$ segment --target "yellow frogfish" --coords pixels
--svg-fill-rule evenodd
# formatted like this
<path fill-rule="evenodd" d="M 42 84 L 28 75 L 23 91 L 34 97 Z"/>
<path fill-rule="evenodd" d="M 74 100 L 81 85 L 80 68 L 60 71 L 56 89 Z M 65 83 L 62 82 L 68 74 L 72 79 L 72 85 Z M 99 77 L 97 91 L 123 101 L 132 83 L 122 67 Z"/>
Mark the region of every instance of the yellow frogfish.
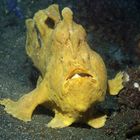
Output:
<path fill-rule="evenodd" d="M 36 88 L 32 91 L 22 96 L 19 100 L 15 101 L 8 99 L 1 99 L 0 104 L 5 106 L 5 111 L 10 114 L 14 117 L 21 120 L 26 122 L 31 120 L 32 114 L 35 109 L 38 105 L 43 105 L 47 108 L 51 109 L 55 113 L 54 117 L 47 125 L 48 127 L 55 128 L 61 128 L 66 127 L 70 125 L 75 122 L 80 122 L 85 123 L 94 128 L 99 128 L 105 125 L 107 115 L 103 114 L 98 116 L 98 112 L 95 108 L 95 105 L 105 99 L 106 92 L 108 87 L 111 95 L 117 95 L 123 87 L 122 82 L 123 73 L 119 72 L 113 80 L 107 80 L 107 74 L 105 65 L 101 56 L 90 48 L 87 42 L 86 37 L 86 33 L 83 27 L 73 21 L 73 13 L 69 7 L 65 7 L 60 14 L 58 4 L 53 4 L 46 9 L 40 10 L 36 13 L 32 19 L 31 18 L 26 20 L 27 33 L 26 46 L 26 50 L 27 54 L 32 60 L 36 68 L 40 71 L 40 75 L 38 79 Z"/>

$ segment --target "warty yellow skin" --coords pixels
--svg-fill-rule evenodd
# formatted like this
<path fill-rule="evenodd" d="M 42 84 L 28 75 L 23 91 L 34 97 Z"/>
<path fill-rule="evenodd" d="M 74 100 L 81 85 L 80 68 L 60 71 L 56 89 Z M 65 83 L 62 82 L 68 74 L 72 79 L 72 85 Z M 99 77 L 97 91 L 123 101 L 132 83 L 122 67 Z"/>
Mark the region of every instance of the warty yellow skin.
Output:
<path fill-rule="evenodd" d="M 70 125 L 74 122 L 80 121 L 86 123 L 91 126 L 95 128 L 99 128 L 104 126 L 106 119 L 107 115 L 95 115 L 94 106 L 95 104 L 104 100 L 108 83 L 109 89 L 113 95 L 117 94 L 123 88 L 122 83 L 122 78 L 123 74 L 119 73 L 116 78 L 108 82 L 106 68 L 101 56 L 94 51 L 90 49 L 87 43 L 86 38 L 86 33 L 84 29 L 81 25 L 77 24 L 73 21 L 73 14 L 71 10 L 67 7 L 62 10 L 62 20 L 59 12 L 58 5 L 54 4 L 43 10 L 40 10 L 34 15 L 33 19 L 27 19 L 26 22 L 27 31 L 26 50 L 28 55 L 32 60 L 34 64 L 40 71 L 40 75 L 37 83 L 37 87 L 31 92 L 26 94 L 17 101 L 13 101 L 9 99 L 0 100 L 0 104 L 4 105 L 6 112 L 17 118 L 26 122 L 31 120 L 31 117 L 34 110 L 38 105 L 42 104 L 49 108 L 53 110 L 55 114 L 54 118 L 48 123 L 48 127 L 56 128 L 60 128 L 65 127 Z"/>

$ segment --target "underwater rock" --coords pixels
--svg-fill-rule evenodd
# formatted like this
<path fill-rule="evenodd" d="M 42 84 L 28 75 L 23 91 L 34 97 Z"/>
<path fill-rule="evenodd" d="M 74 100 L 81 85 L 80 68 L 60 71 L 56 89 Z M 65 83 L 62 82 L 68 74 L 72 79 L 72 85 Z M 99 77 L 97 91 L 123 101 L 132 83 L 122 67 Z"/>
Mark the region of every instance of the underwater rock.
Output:
<path fill-rule="evenodd" d="M 129 81 L 125 83 L 125 87 L 121 92 L 119 95 L 118 102 L 119 100 L 120 108 L 122 109 L 126 109 L 124 110 L 131 109 L 140 109 L 140 86 L 139 88 L 140 82 L 140 68 L 131 68 L 133 69 L 129 69 L 128 68 L 127 73 L 129 77 Z"/>

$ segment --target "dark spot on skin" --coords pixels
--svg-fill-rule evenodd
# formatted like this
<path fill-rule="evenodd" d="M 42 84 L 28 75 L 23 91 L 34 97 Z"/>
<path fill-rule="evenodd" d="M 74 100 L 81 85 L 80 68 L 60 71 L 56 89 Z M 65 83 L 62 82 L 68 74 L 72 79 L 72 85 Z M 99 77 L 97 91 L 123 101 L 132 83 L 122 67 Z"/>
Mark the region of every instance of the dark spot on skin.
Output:
<path fill-rule="evenodd" d="M 35 28 L 37 35 L 38 42 L 40 47 L 42 47 L 41 36 L 39 31 L 36 25 Z"/>
<path fill-rule="evenodd" d="M 78 47 L 80 47 L 81 41 L 80 39 L 78 42 Z"/>
<path fill-rule="evenodd" d="M 87 62 L 85 58 L 82 58 L 83 65 L 84 64 L 88 63 Z"/>
<path fill-rule="evenodd" d="M 88 53 L 88 57 L 87 58 L 89 62 L 90 59 L 90 55 Z"/>
<path fill-rule="evenodd" d="M 64 62 L 63 57 L 59 57 L 61 58 L 59 59 L 62 64 Z"/>
<path fill-rule="evenodd" d="M 45 21 L 45 23 L 49 28 L 54 29 L 55 25 L 55 24 L 54 20 L 48 17 Z"/>

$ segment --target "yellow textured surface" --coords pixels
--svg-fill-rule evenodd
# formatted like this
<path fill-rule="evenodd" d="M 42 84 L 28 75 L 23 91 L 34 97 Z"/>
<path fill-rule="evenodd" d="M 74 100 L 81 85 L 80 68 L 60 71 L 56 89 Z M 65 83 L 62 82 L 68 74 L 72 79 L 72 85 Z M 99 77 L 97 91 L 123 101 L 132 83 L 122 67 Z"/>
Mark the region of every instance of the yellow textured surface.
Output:
<path fill-rule="evenodd" d="M 114 79 L 110 80 L 108 80 L 108 84 L 110 95 L 117 95 L 119 92 L 123 87 L 123 79 L 124 73 L 123 72 L 119 72 L 115 77 Z"/>
<path fill-rule="evenodd" d="M 94 51 L 90 49 L 87 43 L 86 38 L 86 33 L 84 29 L 81 25 L 77 24 L 73 21 L 73 12 L 68 8 L 64 8 L 62 11 L 62 20 L 59 12 L 58 5 L 54 4 L 43 10 L 39 10 L 34 16 L 33 19 L 26 19 L 27 32 L 26 49 L 28 55 L 32 60 L 34 64 L 39 70 L 41 74 L 37 83 L 37 87 L 31 92 L 26 94 L 17 101 L 13 101 L 9 99 L 0 100 L 0 104 L 4 105 L 6 112 L 17 118 L 24 121 L 30 121 L 32 113 L 38 104 L 44 104 L 55 112 L 55 117 L 49 122 L 48 127 L 56 128 L 60 128 L 68 126 L 77 121 L 81 121 L 95 128 L 98 128 L 104 126 L 106 119 L 106 115 L 100 116 L 95 118 L 91 110 L 97 102 L 103 101 L 106 93 L 107 83 L 107 75 L 105 66 L 103 61 L 101 57 Z M 114 81 L 111 85 L 115 86 Z"/>

